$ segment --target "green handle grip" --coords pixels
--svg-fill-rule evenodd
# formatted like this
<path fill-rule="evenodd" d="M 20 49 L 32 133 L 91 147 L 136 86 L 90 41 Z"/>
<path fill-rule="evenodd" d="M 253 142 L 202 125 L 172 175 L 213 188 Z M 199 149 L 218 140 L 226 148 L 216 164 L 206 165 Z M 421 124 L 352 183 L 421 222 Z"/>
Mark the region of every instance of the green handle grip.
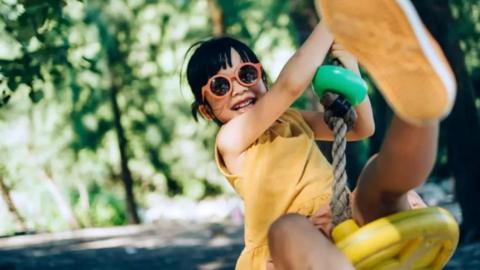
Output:
<path fill-rule="evenodd" d="M 313 80 L 313 87 L 317 95 L 321 98 L 325 92 L 334 92 L 344 97 L 354 106 L 360 104 L 366 97 L 368 90 L 366 82 L 359 76 L 352 71 L 342 67 L 329 65 L 323 65 L 318 68 Z"/>

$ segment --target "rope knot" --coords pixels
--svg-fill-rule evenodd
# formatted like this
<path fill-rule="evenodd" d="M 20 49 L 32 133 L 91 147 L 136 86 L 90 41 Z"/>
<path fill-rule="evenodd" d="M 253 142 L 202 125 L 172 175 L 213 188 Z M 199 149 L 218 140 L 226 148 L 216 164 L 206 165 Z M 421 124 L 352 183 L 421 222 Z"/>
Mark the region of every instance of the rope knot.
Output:
<path fill-rule="evenodd" d="M 335 117 L 336 118 L 342 118 L 346 124 L 347 130 L 348 131 L 352 129 L 355 122 L 357 118 L 357 115 L 354 109 L 349 102 L 338 94 L 331 92 L 325 92 L 321 99 L 321 102 L 325 109 L 324 115 L 324 119 L 332 131 L 334 129 L 333 122 L 331 118 Z"/>

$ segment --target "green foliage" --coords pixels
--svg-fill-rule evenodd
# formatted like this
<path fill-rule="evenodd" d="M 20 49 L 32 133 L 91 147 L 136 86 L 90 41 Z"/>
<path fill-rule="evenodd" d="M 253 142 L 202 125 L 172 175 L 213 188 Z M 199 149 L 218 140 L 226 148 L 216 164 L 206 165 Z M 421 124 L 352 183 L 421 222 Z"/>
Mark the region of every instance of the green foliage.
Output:
<path fill-rule="evenodd" d="M 89 226 L 101 226 L 118 225 L 122 225 L 126 223 L 126 218 L 125 209 L 123 201 L 120 196 L 119 196 L 110 190 L 101 187 L 97 183 L 93 182 L 88 186 L 89 201 L 88 218 L 87 218 Z"/>
<path fill-rule="evenodd" d="M 0 110 L 0 118 L 9 120 L 0 126 L 0 131 L 11 130 L 10 134 L 24 134 L 16 141 L 7 140 L 0 142 L 12 158 L 0 161 L 8 164 L 9 181 L 16 183 L 12 191 L 21 195 L 40 191 L 47 198 L 52 196 L 41 176 L 44 166 L 52 167 L 52 177 L 62 192 L 68 195 L 70 205 L 76 218 L 82 226 L 120 225 L 126 222 L 123 187 L 120 183 L 118 139 L 115 128 L 115 116 L 112 106 L 112 89 L 116 90 L 122 124 L 128 144 L 127 154 L 134 181 L 134 191 L 142 208 L 152 207 L 143 199 L 150 193 L 159 193 L 168 196 L 187 196 L 198 199 L 223 193 L 227 185 L 216 169 L 212 151 L 216 126 L 203 121 L 195 123 L 190 115 L 188 103 L 191 98 L 184 81 L 179 91 L 178 78 L 186 49 L 191 43 L 208 35 L 208 14 L 199 13 L 206 3 L 197 2 L 143 1 L 101 1 L 69 1 L 60 10 L 52 8 L 49 1 L 43 8 L 46 17 L 38 17 L 43 23 L 37 32 L 46 38 L 39 39 L 34 32 L 20 35 L 20 30 L 0 32 L 9 37 L 8 48 L 18 48 L 18 54 L 6 59 L 0 71 L 3 81 L 5 100 L 9 103 Z M 37 220 L 31 227 L 49 230 L 66 229 L 68 225 L 54 200 L 43 200 L 45 207 L 41 210 L 17 200 L 17 204 L 28 220 Z M 38 104 L 34 107 L 25 102 L 25 92 Z M 36 156 L 30 166 L 21 162 L 28 156 Z M 46 214 L 47 219 L 37 218 L 38 213 Z M 25 12 L 20 9 L 18 17 Z"/>
<path fill-rule="evenodd" d="M 8 102 L 12 94 L 22 85 L 28 87 L 30 100 L 35 103 L 43 98 L 42 89 L 36 88 L 36 81 L 43 81 L 46 74 L 57 75 L 54 70 L 67 63 L 66 55 L 69 44 L 65 39 L 64 33 L 71 22 L 63 16 L 62 8 L 66 5 L 66 1 L 48 1 L 25 0 L 21 1 L 5 1 L 0 4 L 0 31 L 4 30 L 2 34 L 12 41 L 4 50 L 0 56 L 0 80 L 7 82 L 0 85 L 0 107 Z"/>
<path fill-rule="evenodd" d="M 212 34 L 211 20 L 206 1 L 130 0 L 87 1 L 67 0 L 9 0 L 0 2 L 0 134 L 0 163 L 5 169 L 4 176 L 19 210 L 25 217 L 30 227 L 39 230 L 64 230 L 69 226 L 47 183 L 51 180 L 67 198 L 68 205 L 81 226 L 98 226 L 119 225 L 127 223 L 120 167 L 119 138 L 116 127 L 117 117 L 111 100 L 115 95 L 127 144 L 126 153 L 134 182 L 134 193 L 137 197 L 141 213 L 153 207 L 146 198 L 153 193 L 168 196 L 185 196 L 196 200 L 232 191 L 217 169 L 213 154 L 216 126 L 203 120 L 196 122 L 191 118 L 189 105 L 193 99 L 184 77 L 180 78 L 180 71 L 185 68 L 185 52 L 193 42 L 207 38 Z M 271 80 L 275 80 L 284 64 L 298 46 L 296 29 L 293 25 L 290 13 L 291 5 L 288 1 L 235 1 L 217 0 L 218 6 L 222 9 L 226 33 L 246 41 L 259 56 Z M 479 3 L 456 0 L 451 2 L 457 18 L 469 18 L 460 21 L 458 26 L 469 67 L 473 74 L 479 70 Z M 4 208 L 0 206 L 0 215 L 7 217 L 0 222 L 0 233 L 12 231 L 14 221 Z M 308 92 L 293 104 L 298 108 L 312 108 L 312 94 Z M 441 152 L 439 163 L 445 162 L 445 152 Z M 381 104 L 374 104 L 375 109 L 382 110 Z M 378 93 L 372 92 L 372 101 Z M 360 154 L 366 160 L 366 151 Z"/>
<path fill-rule="evenodd" d="M 472 78 L 477 99 L 476 102 L 480 114 L 480 3 L 477 1 L 471 1 L 453 0 L 451 3 L 453 14 L 456 20 L 455 23 L 455 29 L 459 36 L 461 47 L 465 54 L 465 61 Z"/>

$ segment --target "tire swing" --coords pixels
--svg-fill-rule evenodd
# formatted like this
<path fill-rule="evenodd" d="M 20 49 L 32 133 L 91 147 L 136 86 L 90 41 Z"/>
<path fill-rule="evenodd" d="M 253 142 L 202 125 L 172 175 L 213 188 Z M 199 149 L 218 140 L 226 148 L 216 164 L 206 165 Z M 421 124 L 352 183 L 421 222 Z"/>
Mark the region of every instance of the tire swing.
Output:
<path fill-rule="evenodd" d="M 333 193 L 331 203 L 334 228 L 331 234 L 335 244 L 357 269 L 442 269 L 451 257 L 458 243 L 459 233 L 458 225 L 450 213 L 440 207 L 429 207 L 404 211 L 378 219 L 365 225 L 360 228 L 352 218 L 349 202 L 349 190 L 347 184 L 345 148 L 346 148 L 346 131 L 352 127 L 356 117 L 355 111 L 350 107 L 360 104 L 367 94 L 367 85 L 361 78 L 351 71 L 339 66 L 325 65 L 318 69 L 313 81 L 313 87 L 325 108 L 325 121 L 334 133 L 334 140 L 332 150 L 334 173 Z"/>

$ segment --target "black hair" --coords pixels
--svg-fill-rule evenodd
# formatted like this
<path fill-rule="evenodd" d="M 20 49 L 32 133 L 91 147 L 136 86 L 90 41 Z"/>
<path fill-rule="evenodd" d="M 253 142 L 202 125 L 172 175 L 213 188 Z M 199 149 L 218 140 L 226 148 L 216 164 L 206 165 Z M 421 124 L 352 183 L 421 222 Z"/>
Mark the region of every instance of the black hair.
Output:
<path fill-rule="evenodd" d="M 208 79 L 216 74 L 219 70 L 232 66 L 231 53 L 232 47 L 240 56 L 242 61 L 245 62 L 260 63 L 257 57 L 254 53 L 247 45 L 236 39 L 229 37 L 217 37 L 204 41 L 200 41 L 193 44 L 187 51 L 186 56 L 193 49 L 195 49 L 188 62 L 186 72 L 187 80 L 195 99 L 191 107 L 191 111 L 193 116 L 197 121 L 198 109 L 201 104 L 203 104 L 209 108 L 209 104 L 205 104 L 201 94 L 201 88 L 207 83 Z M 262 67 L 262 78 L 266 85 L 267 79 L 264 71 Z M 214 118 L 218 125 L 218 120 Z"/>

